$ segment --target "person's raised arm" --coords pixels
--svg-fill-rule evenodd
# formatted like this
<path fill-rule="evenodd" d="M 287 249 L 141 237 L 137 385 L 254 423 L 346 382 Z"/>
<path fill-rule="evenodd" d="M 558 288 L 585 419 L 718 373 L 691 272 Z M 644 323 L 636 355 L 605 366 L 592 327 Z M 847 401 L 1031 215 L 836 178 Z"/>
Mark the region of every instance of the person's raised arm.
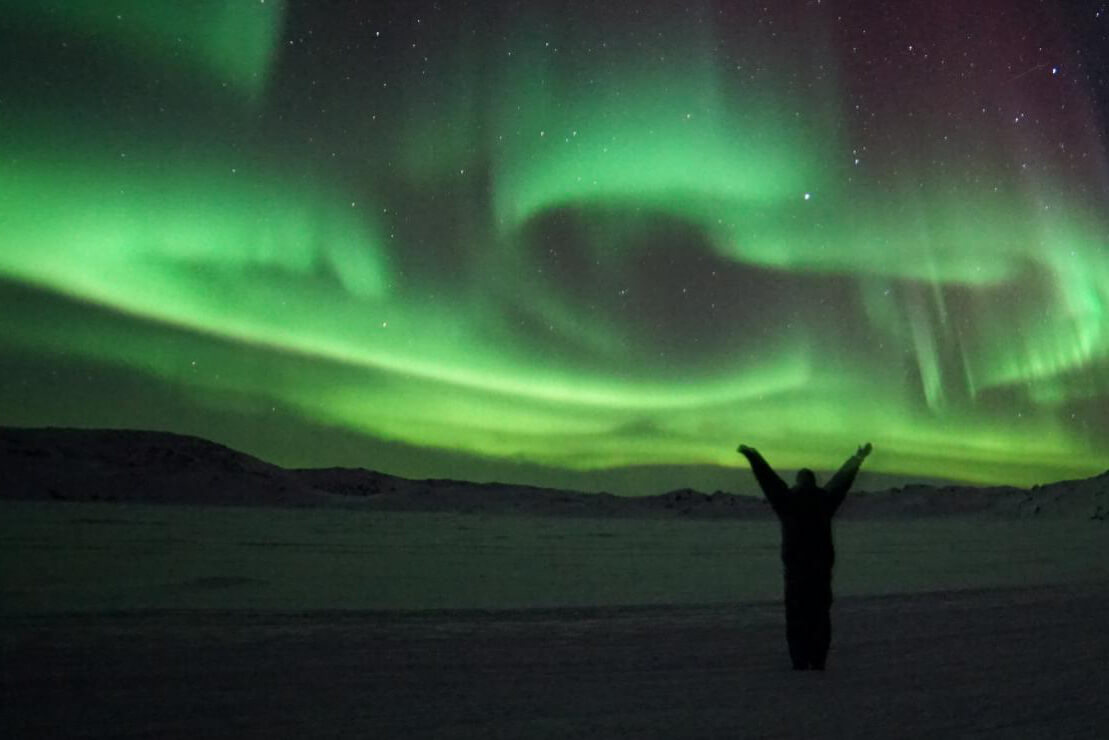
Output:
<path fill-rule="evenodd" d="M 759 485 L 771 505 L 777 510 L 781 499 L 788 492 L 788 486 L 772 468 L 755 448 L 741 444 L 737 451 L 744 455 L 747 459 Z"/>
<path fill-rule="evenodd" d="M 850 457 L 832 477 L 824 487 L 831 499 L 831 509 L 833 513 L 843 501 L 854 480 L 863 461 L 872 451 L 872 446 L 869 442 L 859 447 L 856 453 Z"/>

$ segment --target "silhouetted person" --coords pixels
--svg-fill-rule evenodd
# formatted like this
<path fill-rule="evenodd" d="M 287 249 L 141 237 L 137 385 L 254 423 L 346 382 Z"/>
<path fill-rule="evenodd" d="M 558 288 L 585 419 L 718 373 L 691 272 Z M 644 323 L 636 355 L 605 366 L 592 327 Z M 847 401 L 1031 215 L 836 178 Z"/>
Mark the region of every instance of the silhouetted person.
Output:
<path fill-rule="evenodd" d="M 824 669 L 831 638 L 830 609 L 832 598 L 831 581 L 835 556 L 832 537 L 831 520 L 854 480 L 862 462 L 872 449 L 868 442 L 845 462 L 822 489 L 818 485 L 813 471 L 804 468 L 797 472 L 796 483 L 792 489 L 778 476 L 756 449 L 742 444 L 737 450 L 746 457 L 761 488 L 781 523 L 782 541 L 781 553 L 785 576 L 785 603 L 788 646 L 794 669 Z"/>

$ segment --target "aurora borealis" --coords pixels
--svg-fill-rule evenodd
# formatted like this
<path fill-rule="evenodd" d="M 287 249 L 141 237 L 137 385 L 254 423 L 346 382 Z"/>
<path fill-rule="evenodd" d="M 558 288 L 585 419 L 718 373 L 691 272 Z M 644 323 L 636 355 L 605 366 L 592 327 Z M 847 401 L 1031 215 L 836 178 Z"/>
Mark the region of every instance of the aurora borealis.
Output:
<path fill-rule="evenodd" d="M 591 473 L 627 466 L 738 467 L 737 442 L 758 446 L 776 466 L 830 469 L 864 439 L 876 445 L 867 467 L 879 473 L 1025 485 L 1098 473 L 1109 467 L 1109 10 L 1105 3 L 741 2 L 666 3 L 506 2 L 54 1 L 0 0 L 0 303 L 0 397 L 3 424 L 149 427 L 198 434 L 290 466 L 355 465 L 424 478 L 467 474 L 459 460 L 477 461 L 486 476 L 547 485 L 569 470 L 588 488 Z"/>

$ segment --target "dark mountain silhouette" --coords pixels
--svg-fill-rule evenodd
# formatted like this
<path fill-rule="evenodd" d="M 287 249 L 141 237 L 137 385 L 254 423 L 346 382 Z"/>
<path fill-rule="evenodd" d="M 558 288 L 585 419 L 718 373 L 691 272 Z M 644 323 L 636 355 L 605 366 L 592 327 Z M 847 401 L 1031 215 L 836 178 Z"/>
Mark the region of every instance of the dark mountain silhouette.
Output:
<path fill-rule="evenodd" d="M 201 438 L 164 432 L 123 430 L 0 427 L 0 499 L 25 499 L 256 506 L 352 508 L 403 511 L 440 511 L 594 517 L 772 518 L 772 513 L 761 497 L 681 489 L 658 495 L 627 497 L 499 483 L 477 483 L 444 479 L 412 480 L 360 468 L 286 469 Z M 932 486 L 916 485 L 876 492 L 849 494 L 838 516 L 847 519 L 964 516 L 1109 518 L 1109 473 L 1088 479 L 1064 481 L 1026 489 L 1011 487 Z M 746 471 L 736 468 L 737 483 L 743 483 Z"/>
<path fill-rule="evenodd" d="M 300 481 L 293 473 L 258 459 L 201 438 L 162 432 L 119 430 L 43 428 L 0 428 L 0 497 L 9 498 L 90 501 L 129 501 L 241 505 L 306 506 L 325 504 L 325 496 Z"/>

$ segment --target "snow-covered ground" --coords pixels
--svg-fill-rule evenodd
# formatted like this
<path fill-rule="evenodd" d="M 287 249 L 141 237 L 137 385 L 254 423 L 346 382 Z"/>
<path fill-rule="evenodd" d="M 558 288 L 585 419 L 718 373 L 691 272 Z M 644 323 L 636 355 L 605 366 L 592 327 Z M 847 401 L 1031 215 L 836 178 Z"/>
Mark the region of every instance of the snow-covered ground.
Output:
<path fill-rule="evenodd" d="M 776 527 L 772 522 L 544 518 L 423 513 L 8 501 L 0 504 L 0 695 L 0 732 L 6 737 L 805 737 L 1043 736 L 1098 737 L 1108 723 L 1109 574 L 1102 521 L 941 519 L 839 522 L 833 650 L 826 674 L 792 672 L 785 651 Z"/>

